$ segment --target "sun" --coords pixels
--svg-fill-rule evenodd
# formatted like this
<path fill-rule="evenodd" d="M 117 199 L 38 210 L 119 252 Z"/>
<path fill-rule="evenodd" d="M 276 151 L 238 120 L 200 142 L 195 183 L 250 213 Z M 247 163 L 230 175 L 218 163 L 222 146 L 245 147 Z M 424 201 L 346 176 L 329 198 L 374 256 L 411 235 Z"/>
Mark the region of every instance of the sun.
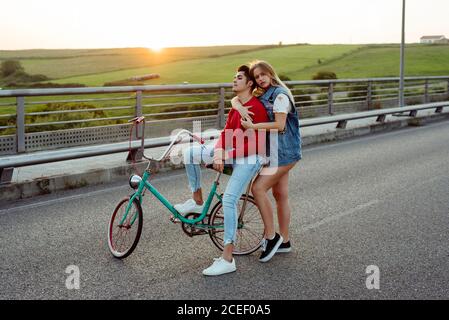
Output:
<path fill-rule="evenodd" d="M 148 49 L 154 53 L 160 53 L 164 48 L 165 47 L 159 46 L 152 46 Z"/>

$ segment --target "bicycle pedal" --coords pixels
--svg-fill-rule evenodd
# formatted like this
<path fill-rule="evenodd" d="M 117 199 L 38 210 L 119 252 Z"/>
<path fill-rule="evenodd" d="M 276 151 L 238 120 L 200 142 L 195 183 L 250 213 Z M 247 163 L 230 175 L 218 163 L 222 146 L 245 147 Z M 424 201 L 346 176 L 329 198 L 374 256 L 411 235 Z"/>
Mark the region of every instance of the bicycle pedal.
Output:
<path fill-rule="evenodd" d="M 171 216 L 170 219 L 171 222 L 175 224 L 181 223 L 181 221 L 177 218 L 176 218 L 173 216 Z"/>
<path fill-rule="evenodd" d="M 192 232 L 192 234 L 193 236 L 202 235 L 208 234 L 208 232 L 204 230 L 196 230 Z"/>

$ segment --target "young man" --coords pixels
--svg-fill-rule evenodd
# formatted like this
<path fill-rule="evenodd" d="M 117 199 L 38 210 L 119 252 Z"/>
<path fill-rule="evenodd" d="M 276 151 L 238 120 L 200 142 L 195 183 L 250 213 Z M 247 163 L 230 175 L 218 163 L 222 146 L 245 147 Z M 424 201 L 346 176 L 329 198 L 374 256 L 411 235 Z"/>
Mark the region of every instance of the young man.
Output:
<path fill-rule="evenodd" d="M 203 270 L 203 274 L 209 276 L 225 274 L 236 270 L 235 261 L 232 254 L 236 237 L 238 211 L 237 206 L 238 201 L 252 179 L 264 163 L 264 159 L 261 155 L 265 155 L 266 139 L 265 133 L 259 134 L 251 129 L 246 132 L 242 126 L 240 114 L 236 111 L 231 109 L 224 129 L 215 145 L 190 146 L 184 153 L 184 161 L 189 182 L 193 197 L 182 204 L 175 205 L 175 210 L 184 215 L 188 213 L 201 213 L 203 209 L 203 199 L 201 185 L 201 178 L 200 163 L 213 164 L 214 169 L 223 172 L 225 162 L 232 165 L 233 171 L 226 188 L 223 198 L 224 224 L 224 248 L 222 257 L 215 259 L 214 263 L 208 268 Z M 249 67 L 244 65 L 239 67 L 233 81 L 233 92 L 238 96 L 240 101 L 253 113 L 253 123 L 265 122 L 269 121 L 265 108 L 252 93 L 255 87 L 255 81 L 250 78 Z"/>

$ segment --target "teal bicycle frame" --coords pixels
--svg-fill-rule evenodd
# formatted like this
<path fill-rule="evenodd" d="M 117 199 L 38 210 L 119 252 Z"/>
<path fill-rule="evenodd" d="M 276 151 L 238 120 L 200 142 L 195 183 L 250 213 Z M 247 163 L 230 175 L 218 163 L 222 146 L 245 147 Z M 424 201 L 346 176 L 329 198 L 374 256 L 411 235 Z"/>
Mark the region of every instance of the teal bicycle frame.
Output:
<path fill-rule="evenodd" d="M 173 214 L 175 218 L 179 219 L 181 222 L 192 225 L 197 223 L 203 220 L 209 211 L 211 205 L 214 198 L 216 196 L 221 203 L 222 199 L 221 195 L 217 193 L 217 189 L 219 184 L 219 179 L 222 173 L 218 173 L 210 191 L 202 212 L 199 217 L 193 219 L 189 219 L 182 216 L 164 196 L 151 184 L 148 180 L 151 174 L 148 168 L 147 168 L 144 173 L 136 192 L 132 195 L 127 206 L 125 214 L 119 224 L 124 224 L 128 215 L 130 209 L 134 200 L 137 198 L 141 205 L 142 202 L 143 194 L 144 189 L 147 189 Z M 214 226 L 204 225 L 198 224 L 197 227 L 211 228 L 214 229 L 219 228 L 223 228 L 223 225 L 218 225 Z M 137 213 L 131 222 L 132 226 L 137 217 Z"/>
<path fill-rule="evenodd" d="M 224 228 L 223 224 L 210 226 L 212 225 L 197 224 L 204 219 L 208 213 L 214 197 L 217 197 L 220 202 L 222 202 L 222 196 L 216 192 L 222 172 L 218 172 L 208 196 L 202 212 L 197 218 L 189 219 L 182 216 L 164 196 L 148 181 L 151 174 L 150 169 L 150 162 L 149 163 L 140 181 L 136 192 L 132 195 L 126 208 L 125 214 L 121 220 L 120 225 L 124 225 L 130 209 L 134 200 L 138 198 L 139 203 L 142 204 L 143 193 L 145 189 L 149 190 L 173 215 L 177 219 L 186 224 L 193 225 L 197 228 L 204 229 L 222 229 Z M 148 157 L 143 154 L 143 157 L 148 160 L 158 162 L 165 158 L 174 144 L 178 142 L 178 138 L 183 134 L 188 134 L 202 144 L 202 141 L 187 130 L 181 130 L 173 140 L 162 156 L 157 160 Z M 238 229 L 243 226 L 242 221 L 243 217 L 240 214 L 238 224 Z M 137 218 L 137 213 L 130 222 L 132 226 Z M 252 182 L 247 189 L 246 195 L 248 195 Z M 246 206 L 246 199 L 242 209 L 243 213 Z M 225 170 L 223 174 L 227 174 Z"/>

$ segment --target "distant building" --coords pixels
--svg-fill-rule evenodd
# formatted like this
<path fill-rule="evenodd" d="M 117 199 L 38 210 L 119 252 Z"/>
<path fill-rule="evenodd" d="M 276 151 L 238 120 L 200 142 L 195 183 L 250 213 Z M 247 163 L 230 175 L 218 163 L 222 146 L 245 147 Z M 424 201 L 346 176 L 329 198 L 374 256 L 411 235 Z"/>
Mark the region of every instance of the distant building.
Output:
<path fill-rule="evenodd" d="M 444 35 L 438 35 L 436 36 L 424 36 L 420 38 L 420 43 L 425 44 L 449 44 L 449 39 L 446 39 Z"/>

